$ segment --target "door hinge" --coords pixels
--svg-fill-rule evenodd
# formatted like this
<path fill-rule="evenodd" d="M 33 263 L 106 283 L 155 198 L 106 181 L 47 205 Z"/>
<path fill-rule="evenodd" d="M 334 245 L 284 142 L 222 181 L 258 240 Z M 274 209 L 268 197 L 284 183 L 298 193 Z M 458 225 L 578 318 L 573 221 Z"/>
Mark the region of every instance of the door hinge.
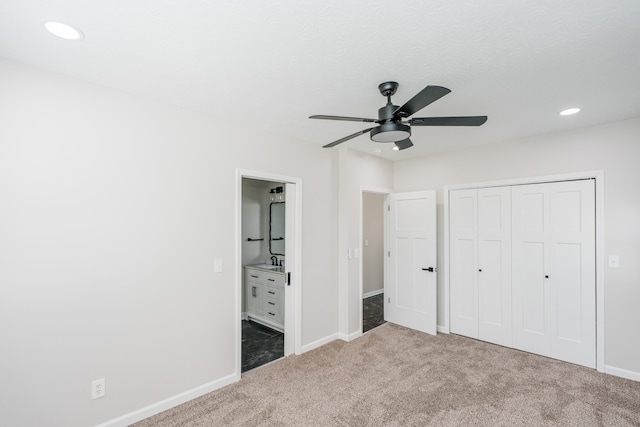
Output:
<path fill-rule="evenodd" d="M 390 257 L 390 251 L 388 251 L 388 257 Z"/>
<path fill-rule="evenodd" d="M 388 297 L 388 303 L 390 303 L 390 297 Z"/>
<path fill-rule="evenodd" d="M 390 211 L 390 205 L 387 205 L 387 206 L 388 209 L 386 210 Z"/>
<path fill-rule="evenodd" d="M 287 281 L 287 286 L 290 286 L 291 282 L 291 272 L 287 272 L 287 278 L 286 283 Z"/>

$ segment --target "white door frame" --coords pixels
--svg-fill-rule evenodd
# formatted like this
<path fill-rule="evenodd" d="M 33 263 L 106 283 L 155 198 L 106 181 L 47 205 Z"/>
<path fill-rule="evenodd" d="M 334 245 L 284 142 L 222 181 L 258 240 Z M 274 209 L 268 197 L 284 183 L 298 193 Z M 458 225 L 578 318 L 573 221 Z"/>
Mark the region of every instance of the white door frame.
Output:
<path fill-rule="evenodd" d="M 359 212 L 359 241 L 358 245 L 360 254 L 359 263 L 359 327 L 357 335 L 361 335 L 363 332 L 363 302 L 362 298 L 363 292 L 363 271 L 364 249 L 362 244 L 364 236 L 364 230 L 363 193 L 372 193 L 386 195 L 383 204 L 384 213 L 383 218 L 383 250 L 385 254 L 388 250 L 388 212 L 386 208 L 388 204 L 388 195 L 392 193 L 392 190 L 383 188 L 365 186 L 361 186 L 360 189 Z M 383 270 L 383 284 L 386 285 L 387 277 L 387 257 L 384 257 Z"/>
<path fill-rule="evenodd" d="M 242 179 L 247 178 L 267 181 L 280 182 L 295 185 L 295 203 L 294 236 L 285 236 L 285 246 L 287 240 L 292 237 L 295 249 L 293 260 L 287 259 L 285 263 L 287 272 L 291 272 L 291 279 L 290 290 L 293 294 L 294 307 L 285 305 L 285 318 L 294 318 L 293 324 L 285 324 L 285 339 L 293 339 L 294 354 L 301 354 L 301 294 L 300 290 L 302 273 L 301 264 L 302 218 L 302 178 L 241 169 L 236 169 L 236 205 L 235 242 L 236 246 L 235 267 L 235 302 L 234 319 L 236 341 L 235 373 L 239 380 L 241 373 L 241 348 L 242 332 L 241 328 L 242 300 L 242 268 L 242 236 L 241 232 L 242 218 Z"/>
<path fill-rule="evenodd" d="M 605 372 L 605 318 L 604 301 L 605 289 L 604 270 L 605 266 L 604 239 L 604 174 L 602 170 L 512 179 L 443 186 L 444 220 L 444 256 L 443 260 L 444 270 L 444 323 L 438 330 L 446 333 L 450 332 L 450 314 L 449 249 L 449 194 L 451 190 L 480 188 L 529 184 L 586 179 L 595 179 L 595 199 L 596 219 L 595 242 L 596 262 L 596 369 L 601 372 Z"/>

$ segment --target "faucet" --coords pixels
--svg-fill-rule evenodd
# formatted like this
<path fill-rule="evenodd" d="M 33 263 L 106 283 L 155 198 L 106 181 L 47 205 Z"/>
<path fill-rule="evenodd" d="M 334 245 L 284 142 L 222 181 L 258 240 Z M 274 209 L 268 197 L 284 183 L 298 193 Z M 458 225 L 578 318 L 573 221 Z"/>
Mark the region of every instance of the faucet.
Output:
<path fill-rule="evenodd" d="M 278 265 L 278 260 L 276 256 L 271 256 L 271 259 L 272 265 Z"/>

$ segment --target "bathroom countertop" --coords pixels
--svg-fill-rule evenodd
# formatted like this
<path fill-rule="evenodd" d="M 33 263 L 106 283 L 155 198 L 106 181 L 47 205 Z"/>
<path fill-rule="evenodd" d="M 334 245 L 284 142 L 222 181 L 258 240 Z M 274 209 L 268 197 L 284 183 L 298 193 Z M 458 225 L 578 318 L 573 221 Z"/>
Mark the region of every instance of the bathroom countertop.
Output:
<path fill-rule="evenodd" d="M 273 266 L 269 264 L 258 264 L 256 265 L 248 265 L 245 267 L 249 267 L 258 269 L 263 270 L 269 272 L 284 273 L 284 266 Z"/>

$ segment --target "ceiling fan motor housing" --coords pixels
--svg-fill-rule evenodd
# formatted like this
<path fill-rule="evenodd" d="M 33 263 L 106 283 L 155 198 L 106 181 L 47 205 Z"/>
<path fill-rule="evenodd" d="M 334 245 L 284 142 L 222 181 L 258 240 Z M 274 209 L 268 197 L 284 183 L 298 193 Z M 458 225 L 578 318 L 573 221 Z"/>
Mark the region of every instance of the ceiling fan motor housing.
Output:
<path fill-rule="evenodd" d="M 398 106 L 389 103 L 384 106 L 380 108 L 379 107 L 378 113 L 379 121 L 382 122 L 386 121 L 390 121 L 394 119 L 394 117 L 393 113 L 398 109 Z"/>

